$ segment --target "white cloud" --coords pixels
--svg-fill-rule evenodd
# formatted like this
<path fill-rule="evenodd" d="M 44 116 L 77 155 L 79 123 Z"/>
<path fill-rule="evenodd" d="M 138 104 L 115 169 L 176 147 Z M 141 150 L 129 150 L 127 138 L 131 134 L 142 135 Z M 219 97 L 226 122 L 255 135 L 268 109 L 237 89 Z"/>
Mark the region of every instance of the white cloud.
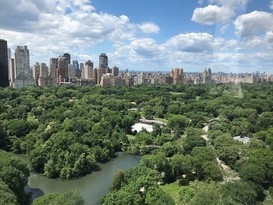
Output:
<path fill-rule="evenodd" d="M 191 20 L 197 23 L 199 23 L 205 25 L 213 25 L 217 23 L 225 23 L 229 21 L 230 19 L 236 15 L 236 10 L 245 6 L 250 0 L 209 0 L 209 5 L 205 7 L 201 8 L 196 8 L 193 13 L 192 18 Z"/>
<path fill-rule="evenodd" d="M 218 22 L 226 22 L 234 15 L 233 11 L 224 7 L 222 7 L 215 5 L 208 5 L 208 6 L 203 8 L 199 8 L 195 9 L 191 20 L 198 23 L 206 25 L 212 25 Z"/>
<path fill-rule="evenodd" d="M 253 1 L 251 0 L 209 0 L 210 3 L 214 3 L 222 5 L 225 7 L 228 7 L 234 10 L 235 9 L 242 7 L 245 7 L 248 2 Z"/>
<path fill-rule="evenodd" d="M 144 36 L 151 33 L 158 33 L 160 29 L 155 23 L 149 22 L 145 22 L 141 24 L 132 23 L 126 15 L 117 16 L 101 12 L 97 13 L 89 0 L 53 0 L 49 1 L 39 0 L 28 0 L 24 1 L 18 0 L 2 0 L 0 10 L 0 36 L 8 41 L 10 47 L 14 49 L 16 45 L 21 45 L 28 44 L 32 57 L 31 59 L 32 63 L 40 59 L 47 62 L 49 58 L 58 56 L 64 52 L 69 52 L 74 56 L 85 56 L 85 52 L 93 46 L 108 40 L 112 42 L 112 46 L 116 47 L 136 40 L 138 35 Z M 80 60 L 87 60 L 85 59 L 77 59 Z"/>
<path fill-rule="evenodd" d="M 271 13 L 260 11 L 253 11 L 253 12 L 239 16 L 235 21 L 234 23 L 237 35 L 243 37 L 249 37 L 257 35 L 265 34 L 268 31 L 272 31 L 273 29 L 273 14 Z"/>
<path fill-rule="evenodd" d="M 155 23 L 149 22 L 148 23 L 144 23 L 140 25 L 139 26 L 140 30 L 145 33 L 157 33 L 161 30 L 160 29 Z"/>
<path fill-rule="evenodd" d="M 121 68 L 154 70 L 164 69 L 168 70 L 174 67 L 183 67 L 187 70 L 201 70 L 205 67 L 210 67 L 214 70 L 222 70 L 229 67 L 239 68 L 244 62 L 248 66 L 259 66 L 266 61 L 269 68 L 273 67 L 273 43 L 272 14 L 264 12 L 250 13 L 237 18 L 235 26 L 238 35 L 246 36 L 249 38 L 233 39 L 229 40 L 218 38 L 208 33 L 185 33 L 177 34 L 161 43 L 154 39 L 149 35 L 161 32 L 159 26 L 153 22 L 142 22 L 134 23 L 125 15 L 117 16 L 107 13 L 99 12 L 90 4 L 90 0 L 53 0 L 49 1 L 39 0 L 1 0 L 0 15 L 0 37 L 6 39 L 10 48 L 14 49 L 18 45 L 27 45 L 30 50 L 32 64 L 37 61 L 48 63 L 50 57 L 56 57 L 65 52 L 69 52 L 73 58 L 81 62 L 91 59 L 96 63 L 99 54 L 96 48 L 105 49 L 109 58 L 110 66 L 116 65 Z M 229 22 L 220 26 L 223 32 L 227 29 L 224 25 L 231 27 L 230 19 L 235 15 L 234 11 L 245 4 L 246 0 L 210 0 L 211 4 L 203 8 L 196 9 L 192 18 L 196 22 L 209 25 L 219 22 Z M 203 0 L 203 4 L 209 0 Z"/>
<path fill-rule="evenodd" d="M 211 35 L 207 33 L 188 33 L 186 34 L 181 34 L 174 37 L 169 40 L 169 41 L 164 45 L 168 47 L 170 46 L 174 48 L 179 51 L 188 52 L 192 52 L 196 53 L 197 52 L 212 51 L 215 47 L 214 37 Z"/>

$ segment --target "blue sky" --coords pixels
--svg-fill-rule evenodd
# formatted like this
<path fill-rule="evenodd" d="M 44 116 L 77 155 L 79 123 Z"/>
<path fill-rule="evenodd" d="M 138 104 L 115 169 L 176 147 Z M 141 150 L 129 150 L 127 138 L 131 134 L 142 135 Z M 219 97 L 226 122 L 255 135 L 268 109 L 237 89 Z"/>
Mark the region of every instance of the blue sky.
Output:
<path fill-rule="evenodd" d="M 1 0 L 0 13 L 0 37 L 7 40 L 10 48 L 14 51 L 16 45 L 28 45 L 31 55 L 31 63 L 44 62 L 48 64 L 50 58 L 57 57 L 65 52 L 69 52 L 74 59 L 84 62 L 90 59 L 94 62 L 95 66 L 98 65 L 98 57 L 101 52 L 107 53 L 111 67 L 116 65 L 122 69 L 149 71 L 168 71 L 176 67 L 182 68 L 186 71 L 202 71 L 209 66 L 215 72 L 219 71 L 230 72 L 253 72 L 258 71 L 262 72 L 273 73 L 273 0 L 267 0 L 140 0 Z"/>

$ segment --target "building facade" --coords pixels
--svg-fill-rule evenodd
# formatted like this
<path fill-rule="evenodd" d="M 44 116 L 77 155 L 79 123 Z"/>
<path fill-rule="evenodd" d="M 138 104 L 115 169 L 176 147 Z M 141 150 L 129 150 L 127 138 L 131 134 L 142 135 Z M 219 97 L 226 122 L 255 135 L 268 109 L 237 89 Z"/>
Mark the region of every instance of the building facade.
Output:
<path fill-rule="evenodd" d="M 8 62 L 8 54 L 7 41 L 0 39 L 0 87 L 5 87 L 9 86 L 9 80 L 8 67 L 9 69 Z"/>
<path fill-rule="evenodd" d="M 29 73 L 30 65 L 29 51 L 27 47 L 28 46 L 17 46 L 16 50 L 15 51 L 15 75 L 16 77 L 21 74 L 25 74 Z"/>
<path fill-rule="evenodd" d="M 65 53 L 61 56 L 64 57 L 68 60 L 68 64 L 71 64 L 71 57 L 69 53 Z"/>
<path fill-rule="evenodd" d="M 68 82 L 68 66 L 69 62 L 66 57 L 59 57 L 58 60 L 57 76 L 56 77 L 57 81 L 57 85 L 60 85 L 61 82 Z"/>
<path fill-rule="evenodd" d="M 38 86 L 42 86 L 43 87 L 48 86 L 49 83 L 48 82 L 49 77 L 48 68 L 45 63 L 41 63 L 39 70 L 39 73 Z"/>
<path fill-rule="evenodd" d="M 119 68 L 115 66 L 112 68 L 112 74 L 115 78 L 116 77 L 119 75 Z"/>
<path fill-rule="evenodd" d="M 84 70 L 84 79 L 89 79 L 93 78 L 93 62 L 90 60 L 89 60 L 85 63 Z"/>
<path fill-rule="evenodd" d="M 50 67 L 49 76 L 49 80 L 48 84 L 51 85 L 55 86 L 56 84 L 57 86 L 57 78 L 56 80 L 57 75 L 58 63 L 58 58 L 51 58 L 50 61 L 49 69 Z"/>
<path fill-rule="evenodd" d="M 99 57 L 99 68 L 106 69 L 108 69 L 108 58 L 106 54 L 107 53 L 101 53 L 101 55 Z"/>
<path fill-rule="evenodd" d="M 38 81 L 40 73 L 40 65 L 37 61 L 35 64 L 35 65 L 32 66 L 32 74 L 35 81 L 35 85 L 38 85 Z"/>
<path fill-rule="evenodd" d="M 15 78 L 14 82 L 12 86 L 15 88 L 19 88 L 28 86 L 33 85 L 35 85 L 35 81 L 33 77 L 30 72 L 30 62 L 29 51 L 27 47 L 28 46 L 17 46 L 15 52 Z"/>
<path fill-rule="evenodd" d="M 172 70 L 173 84 L 183 84 L 183 69 L 179 68 L 174 68 L 176 69 Z"/>

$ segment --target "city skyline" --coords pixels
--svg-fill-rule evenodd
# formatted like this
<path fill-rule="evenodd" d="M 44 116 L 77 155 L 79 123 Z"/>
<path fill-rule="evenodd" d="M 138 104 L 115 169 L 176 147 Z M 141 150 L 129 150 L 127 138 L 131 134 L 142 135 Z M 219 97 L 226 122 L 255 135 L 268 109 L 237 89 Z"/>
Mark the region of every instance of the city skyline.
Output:
<path fill-rule="evenodd" d="M 263 1 L 255 0 L 202 0 L 190 2 L 182 0 L 162 1 L 149 0 L 129 1 L 116 0 L 104 1 L 94 0 L 90 1 L 86 0 L 68 1 L 69 0 L 51 1 L 8 1 L 4 0 L 0 10 L 3 18 L 0 18 L 0 38 L 8 40 L 8 47 L 15 51 L 16 45 L 27 45 L 30 50 L 30 66 L 40 61 L 49 64 L 49 59 L 62 53 L 71 53 L 71 60 L 82 62 L 89 60 L 95 61 L 94 67 L 98 66 L 97 53 L 107 53 L 109 60 L 109 65 L 117 65 L 121 70 L 166 71 L 176 67 L 182 67 L 186 70 L 196 72 L 202 72 L 205 67 L 210 67 L 215 71 L 243 73 L 256 71 L 272 73 L 273 63 L 273 0 L 267 0 Z"/>

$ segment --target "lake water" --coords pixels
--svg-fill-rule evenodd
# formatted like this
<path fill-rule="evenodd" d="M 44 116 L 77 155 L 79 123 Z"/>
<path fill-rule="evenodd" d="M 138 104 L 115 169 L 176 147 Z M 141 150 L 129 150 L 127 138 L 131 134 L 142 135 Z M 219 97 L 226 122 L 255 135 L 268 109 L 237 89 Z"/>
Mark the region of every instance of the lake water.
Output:
<path fill-rule="evenodd" d="M 140 156 L 135 156 L 124 153 L 117 153 L 118 157 L 109 162 L 105 164 L 100 164 L 101 171 L 95 172 L 79 179 L 65 181 L 54 179 L 50 179 L 44 176 L 38 174 L 32 173 L 29 178 L 28 185 L 31 188 L 37 188 L 43 191 L 44 194 L 55 192 L 64 192 L 68 191 L 72 189 L 77 189 L 81 194 L 85 201 L 85 205 L 96 205 L 100 204 L 102 197 L 108 193 L 109 187 L 111 183 L 114 172 L 118 169 L 127 169 L 135 167 L 139 164 Z"/>

